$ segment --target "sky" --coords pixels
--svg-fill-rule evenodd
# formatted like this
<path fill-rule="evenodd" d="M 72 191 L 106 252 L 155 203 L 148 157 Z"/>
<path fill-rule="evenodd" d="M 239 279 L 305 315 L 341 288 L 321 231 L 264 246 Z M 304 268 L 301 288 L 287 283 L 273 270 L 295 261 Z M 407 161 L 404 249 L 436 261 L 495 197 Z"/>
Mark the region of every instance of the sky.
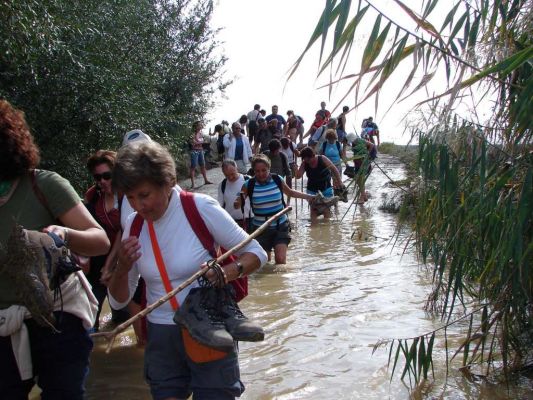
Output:
<path fill-rule="evenodd" d="M 227 79 L 233 79 L 234 83 L 226 90 L 225 97 L 221 93 L 215 100 L 218 106 L 207 116 L 208 126 L 212 128 L 223 119 L 232 122 L 253 109 L 253 105 L 257 103 L 270 114 L 272 105 L 278 105 L 280 114 L 286 117 L 286 111 L 292 109 L 305 120 L 306 129 L 312 121 L 321 101 L 325 101 L 333 116 L 340 114 L 343 105 L 354 107 L 355 97 L 350 94 L 335 111 L 335 106 L 346 92 L 344 88 L 335 89 L 330 96 L 327 89 L 317 89 L 330 80 L 328 71 L 317 79 L 320 46 L 316 44 L 306 55 L 296 74 L 287 82 L 288 72 L 307 44 L 325 4 L 323 0 L 219 0 L 216 4 L 211 24 L 222 29 L 217 38 L 224 43 L 220 49 L 229 59 L 225 67 Z M 408 134 L 403 134 L 404 128 L 401 120 L 410 108 L 408 104 L 394 107 L 384 115 L 390 105 L 385 92 L 380 98 L 385 100 L 380 105 L 376 115 L 374 100 L 370 100 L 347 115 L 347 132 L 359 132 L 362 119 L 372 116 L 380 128 L 381 141 L 387 141 L 405 145 L 410 138 Z M 364 34 L 356 43 L 352 52 L 353 65 L 346 72 L 356 72 L 362 50 L 366 42 Z M 374 21 L 374 16 L 368 16 L 370 30 Z"/>

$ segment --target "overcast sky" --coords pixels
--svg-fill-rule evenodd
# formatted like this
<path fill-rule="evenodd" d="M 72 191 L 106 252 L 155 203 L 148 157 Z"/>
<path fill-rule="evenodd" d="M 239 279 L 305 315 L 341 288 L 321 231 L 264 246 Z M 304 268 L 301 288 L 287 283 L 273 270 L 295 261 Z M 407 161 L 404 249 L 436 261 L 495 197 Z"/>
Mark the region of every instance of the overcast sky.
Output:
<path fill-rule="evenodd" d="M 334 106 L 339 102 L 346 91 L 342 88 L 333 92 L 330 99 L 327 89 L 316 89 L 329 81 L 328 71 L 317 80 L 319 45 L 315 46 L 306 56 L 297 73 L 286 83 L 287 72 L 306 46 L 325 4 L 323 0 L 221 0 L 216 4 L 212 22 L 214 26 L 223 28 L 218 39 L 224 42 L 221 50 L 229 59 L 226 65 L 226 77 L 235 81 L 227 90 L 225 99 L 221 95 L 216 99 L 218 106 L 208 117 L 210 127 L 224 119 L 231 122 L 252 110 L 254 104 L 258 103 L 270 114 L 272 104 L 278 105 L 280 112 L 285 116 L 287 109 L 292 109 L 304 118 L 307 128 L 312 120 L 322 100 L 326 101 L 329 109 L 335 117 L 340 113 L 339 109 L 333 111 Z M 406 143 L 409 139 L 406 135 L 402 136 L 403 126 L 400 120 L 408 109 L 407 105 L 393 108 L 386 116 L 383 115 L 389 106 L 386 94 L 382 94 L 383 103 L 375 116 L 375 105 L 372 99 L 348 115 L 348 131 L 358 131 L 363 118 L 373 115 L 380 128 L 382 141 L 393 141 L 397 143 Z M 355 72 L 360 61 L 359 52 L 366 43 L 363 36 L 360 46 L 355 45 L 351 55 L 355 65 L 348 72 Z M 342 104 L 353 107 L 355 100 L 351 94 Z M 369 16 L 368 21 L 371 29 L 375 16 Z"/>
<path fill-rule="evenodd" d="M 220 49 L 229 59 L 226 65 L 226 77 L 235 81 L 228 89 L 225 97 L 219 94 L 216 99 L 217 106 L 207 118 L 208 126 L 212 127 L 223 119 L 233 122 L 251 110 L 256 102 L 270 114 L 272 104 L 277 104 L 283 116 L 289 108 L 304 118 L 307 128 L 323 99 L 334 116 L 338 116 L 344 104 L 352 108 L 355 104 L 355 94 L 348 96 L 335 111 L 334 108 L 342 99 L 351 81 L 346 81 L 345 86 L 334 89 L 330 96 L 327 89 L 316 89 L 329 82 L 329 69 L 317 79 L 320 46 L 318 42 L 306 55 L 296 74 L 287 82 L 288 71 L 305 48 L 323 10 L 325 0 L 218 0 L 212 21 L 214 27 L 222 28 L 218 38 L 224 43 Z M 406 144 L 411 137 L 405 132 L 403 119 L 415 104 L 445 91 L 446 81 L 444 69 L 440 68 L 427 89 L 423 89 L 388 110 L 408 76 L 413 64 L 409 58 L 393 74 L 381 91 L 377 114 L 375 110 L 376 103 L 374 97 L 349 113 L 347 119 L 347 132 L 359 132 L 362 119 L 373 116 L 380 128 L 381 141 L 392 141 L 398 144 Z M 361 56 L 377 15 L 369 10 L 361 23 L 367 27 L 357 28 L 357 35 L 350 56 L 350 63 L 344 74 L 359 72 Z M 452 110 L 473 121 L 474 108 L 482 124 L 491 116 L 490 97 L 484 99 L 485 104 L 474 102 L 470 96 L 464 96 Z M 380 0 L 373 3 L 383 12 L 403 27 L 415 32 L 415 24 L 393 0 Z M 440 2 L 430 16 L 430 21 L 439 28 L 452 3 Z M 402 0 L 416 12 L 421 13 L 422 0 Z M 413 89 L 423 77 L 423 72 L 419 69 L 406 93 Z M 452 67 L 452 82 L 458 77 L 453 75 L 459 72 Z M 363 97 L 366 86 L 362 85 L 359 100 Z M 389 37 L 393 34 L 394 28 L 390 28 Z M 473 71 L 466 71 L 465 78 Z M 326 44 L 332 43 L 329 36 Z M 382 22 L 381 29 L 386 25 Z"/>

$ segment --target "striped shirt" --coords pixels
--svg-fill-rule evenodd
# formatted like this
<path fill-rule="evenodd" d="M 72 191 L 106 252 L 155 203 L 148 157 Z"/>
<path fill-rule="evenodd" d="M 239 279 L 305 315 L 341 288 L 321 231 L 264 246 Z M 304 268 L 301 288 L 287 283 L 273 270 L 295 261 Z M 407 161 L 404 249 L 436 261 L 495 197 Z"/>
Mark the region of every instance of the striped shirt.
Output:
<path fill-rule="evenodd" d="M 250 182 L 253 179 L 255 183 L 251 201 L 252 208 L 254 213 L 253 223 L 256 227 L 262 225 L 266 219 L 280 211 L 284 208 L 282 200 L 283 193 L 281 192 L 271 175 L 265 183 L 260 183 L 253 178 L 245 182 L 245 186 L 247 190 Z M 275 227 L 279 224 L 285 223 L 288 219 L 285 214 L 271 224 L 271 227 Z"/>

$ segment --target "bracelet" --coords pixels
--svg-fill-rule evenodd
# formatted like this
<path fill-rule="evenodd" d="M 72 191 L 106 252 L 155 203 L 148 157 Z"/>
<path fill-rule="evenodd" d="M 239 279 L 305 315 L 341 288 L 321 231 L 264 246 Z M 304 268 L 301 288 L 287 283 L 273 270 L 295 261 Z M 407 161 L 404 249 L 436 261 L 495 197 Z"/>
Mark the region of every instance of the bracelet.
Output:
<path fill-rule="evenodd" d="M 237 268 L 238 274 L 238 278 L 242 278 L 244 275 L 244 268 L 243 264 L 239 261 L 236 261 L 235 264 Z"/>
<path fill-rule="evenodd" d="M 64 235 L 63 242 L 65 247 L 68 247 L 69 241 L 69 228 L 65 227 L 63 227 Z"/>

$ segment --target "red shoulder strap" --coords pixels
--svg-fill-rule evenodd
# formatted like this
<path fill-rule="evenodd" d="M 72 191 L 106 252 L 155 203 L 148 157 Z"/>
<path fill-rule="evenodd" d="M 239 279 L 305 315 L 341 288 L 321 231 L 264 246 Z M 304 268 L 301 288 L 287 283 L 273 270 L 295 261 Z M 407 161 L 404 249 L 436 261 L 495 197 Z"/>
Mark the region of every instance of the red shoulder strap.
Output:
<path fill-rule="evenodd" d="M 186 191 L 180 191 L 180 199 L 187 219 L 193 230 L 205 249 L 209 252 L 212 257 L 216 257 L 216 251 L 214 243 L 214 240 L 201 216 L 195 203 L 193 194 Z"/>
<path fill-rule="evenodd" d="M 142 227 L 144 223 L 144 219 L 137 213 L 132 222 L 130 229 L 130 237 L 134 237 L 139 238 L 140 233 L 142 229 Z"/>

